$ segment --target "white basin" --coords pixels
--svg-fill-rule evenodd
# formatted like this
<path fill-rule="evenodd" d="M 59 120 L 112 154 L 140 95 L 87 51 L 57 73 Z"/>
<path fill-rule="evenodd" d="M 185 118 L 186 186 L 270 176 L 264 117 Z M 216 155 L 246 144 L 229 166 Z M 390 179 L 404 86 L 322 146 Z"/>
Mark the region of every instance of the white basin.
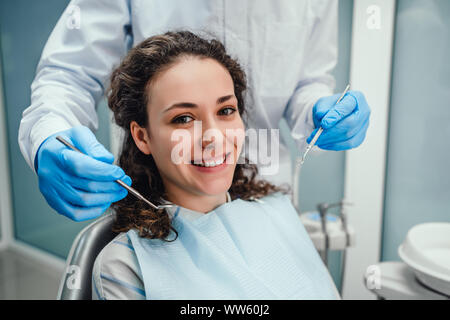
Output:
<path fill-rule="evenodd" d="M 410 229 L 403 243 L 399 247 L 398 252 L 400 257 L 407 265 L 413 269 L 419 281 L 430 288 L 450 296 L 450 223 L 443 223 L 426 223 L 417 225 Z"/>

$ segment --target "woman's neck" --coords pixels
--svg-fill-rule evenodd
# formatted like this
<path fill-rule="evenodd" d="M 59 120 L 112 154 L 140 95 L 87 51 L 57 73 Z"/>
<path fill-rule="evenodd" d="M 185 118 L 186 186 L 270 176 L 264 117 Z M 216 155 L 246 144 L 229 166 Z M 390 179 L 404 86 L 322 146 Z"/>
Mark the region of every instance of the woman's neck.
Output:
<path fill-rule="evenodd" d="M 227 196 L 226 192 L 222 194 L 216 195 L 210 195 L 194 194 L 183 189 L 175 185 L 171 184 L 166 186 L 166 194 L 167 192 L 166 200 L 171 202 L 182 207 L 195 211 L 203 213 L 207 213 L 213 210 L 219 206 L 227 202 Z"/>

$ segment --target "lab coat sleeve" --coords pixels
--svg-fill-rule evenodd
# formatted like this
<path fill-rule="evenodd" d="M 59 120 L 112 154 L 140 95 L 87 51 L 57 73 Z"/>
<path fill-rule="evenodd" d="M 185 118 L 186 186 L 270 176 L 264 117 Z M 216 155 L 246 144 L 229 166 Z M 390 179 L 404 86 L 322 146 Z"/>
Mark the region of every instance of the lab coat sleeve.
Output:
<path fill-rule="evenodd" d="M 297 144 L 298 148 L 301 152 L 307 146 L 306 139 L 314 129 L 314 124 L 312 116 L 312 108 L 320 97 L 332 95 L 335 88 L 335 81 L 334 77 L 331 73 L 335 67 L 337 62 L 338 1 L 332 0 L 315 0 L 311 2 L 311 9 L 313 13 L 313 18 L 311 30 L 306 46 L 306 50 L 305 59 L 302 63 L 301 74 L 298 84 L 284 111 L 284 117 L 291 130 L 291 133 Z"/>
<path fill-rule="evenodd" d="M 130 8 L 128 0 L 72 0 L 60 18 L 47 41 L 38 64 L 35 77 L 31 86 L 31 104 L 23 113 L 19 129 L 18 140 L 22 154 L 30 167 L 34 170 L 34 159 L 39 146 L 46 138 L 55 133 L 79 125 L 84 125 L 95 131 L 98 127 L 98 120 L 96 112 L 96 105 L 103 95 L 105 88 L 105 84 L 113 67 L 120 62 L 120 58 L 126 54 L 130 37 Z"/>

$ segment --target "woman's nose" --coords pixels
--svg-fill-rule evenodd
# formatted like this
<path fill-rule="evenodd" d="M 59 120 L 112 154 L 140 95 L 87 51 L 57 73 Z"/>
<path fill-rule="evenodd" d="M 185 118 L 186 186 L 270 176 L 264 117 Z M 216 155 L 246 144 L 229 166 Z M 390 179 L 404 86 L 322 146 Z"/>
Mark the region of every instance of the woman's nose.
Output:
<path fill-rule="evenodd" d="M 222 129 L 214 120 L 211 120 L 207 121 L 203 121 L 202 124 L 202 138 L 201 140 L 202 148 L 211 147 L 216 144 L 222 144 L 223 142 L 224 136 L 222 130 Z"/>
<path fill-rule="evenodd" d="M 223 143 L 224 137 L 221 131 L 217 129 L 213 129 L 211 130 L 205 131 L 201 140 L 201 144 L 203 149 L 208 148 L 212 148 L 217 145 L 222 145 Z"/>
<path fill-rule="evenodd" d="M 208 146 L 211 147 L 214 143 L 214 138 L 212 139 L 204 139 L 203 137 L 202 142 L 202 149 L 204 149 L 208 147 Z"/>

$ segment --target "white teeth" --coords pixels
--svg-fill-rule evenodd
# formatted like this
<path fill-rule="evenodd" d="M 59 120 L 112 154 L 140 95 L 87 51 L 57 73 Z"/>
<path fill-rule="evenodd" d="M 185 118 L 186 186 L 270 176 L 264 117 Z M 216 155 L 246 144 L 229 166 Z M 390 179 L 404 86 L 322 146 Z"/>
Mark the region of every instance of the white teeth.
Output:
<path fill-rule="evenodd" d="M 200 164 L 196 164 L 199 166 L 208 167 L 212 167 L 220 165 L 225 161 L 226 155 L 223 159 L 215 161 L 210 161 Z"/>
<path fill-rule="evenodd" d="M 205 161 L 205 166 L 208 167 L 212 167 L 217 166 L 223 163 L 223 159 L 221 160 L 206 162 Z"/>

